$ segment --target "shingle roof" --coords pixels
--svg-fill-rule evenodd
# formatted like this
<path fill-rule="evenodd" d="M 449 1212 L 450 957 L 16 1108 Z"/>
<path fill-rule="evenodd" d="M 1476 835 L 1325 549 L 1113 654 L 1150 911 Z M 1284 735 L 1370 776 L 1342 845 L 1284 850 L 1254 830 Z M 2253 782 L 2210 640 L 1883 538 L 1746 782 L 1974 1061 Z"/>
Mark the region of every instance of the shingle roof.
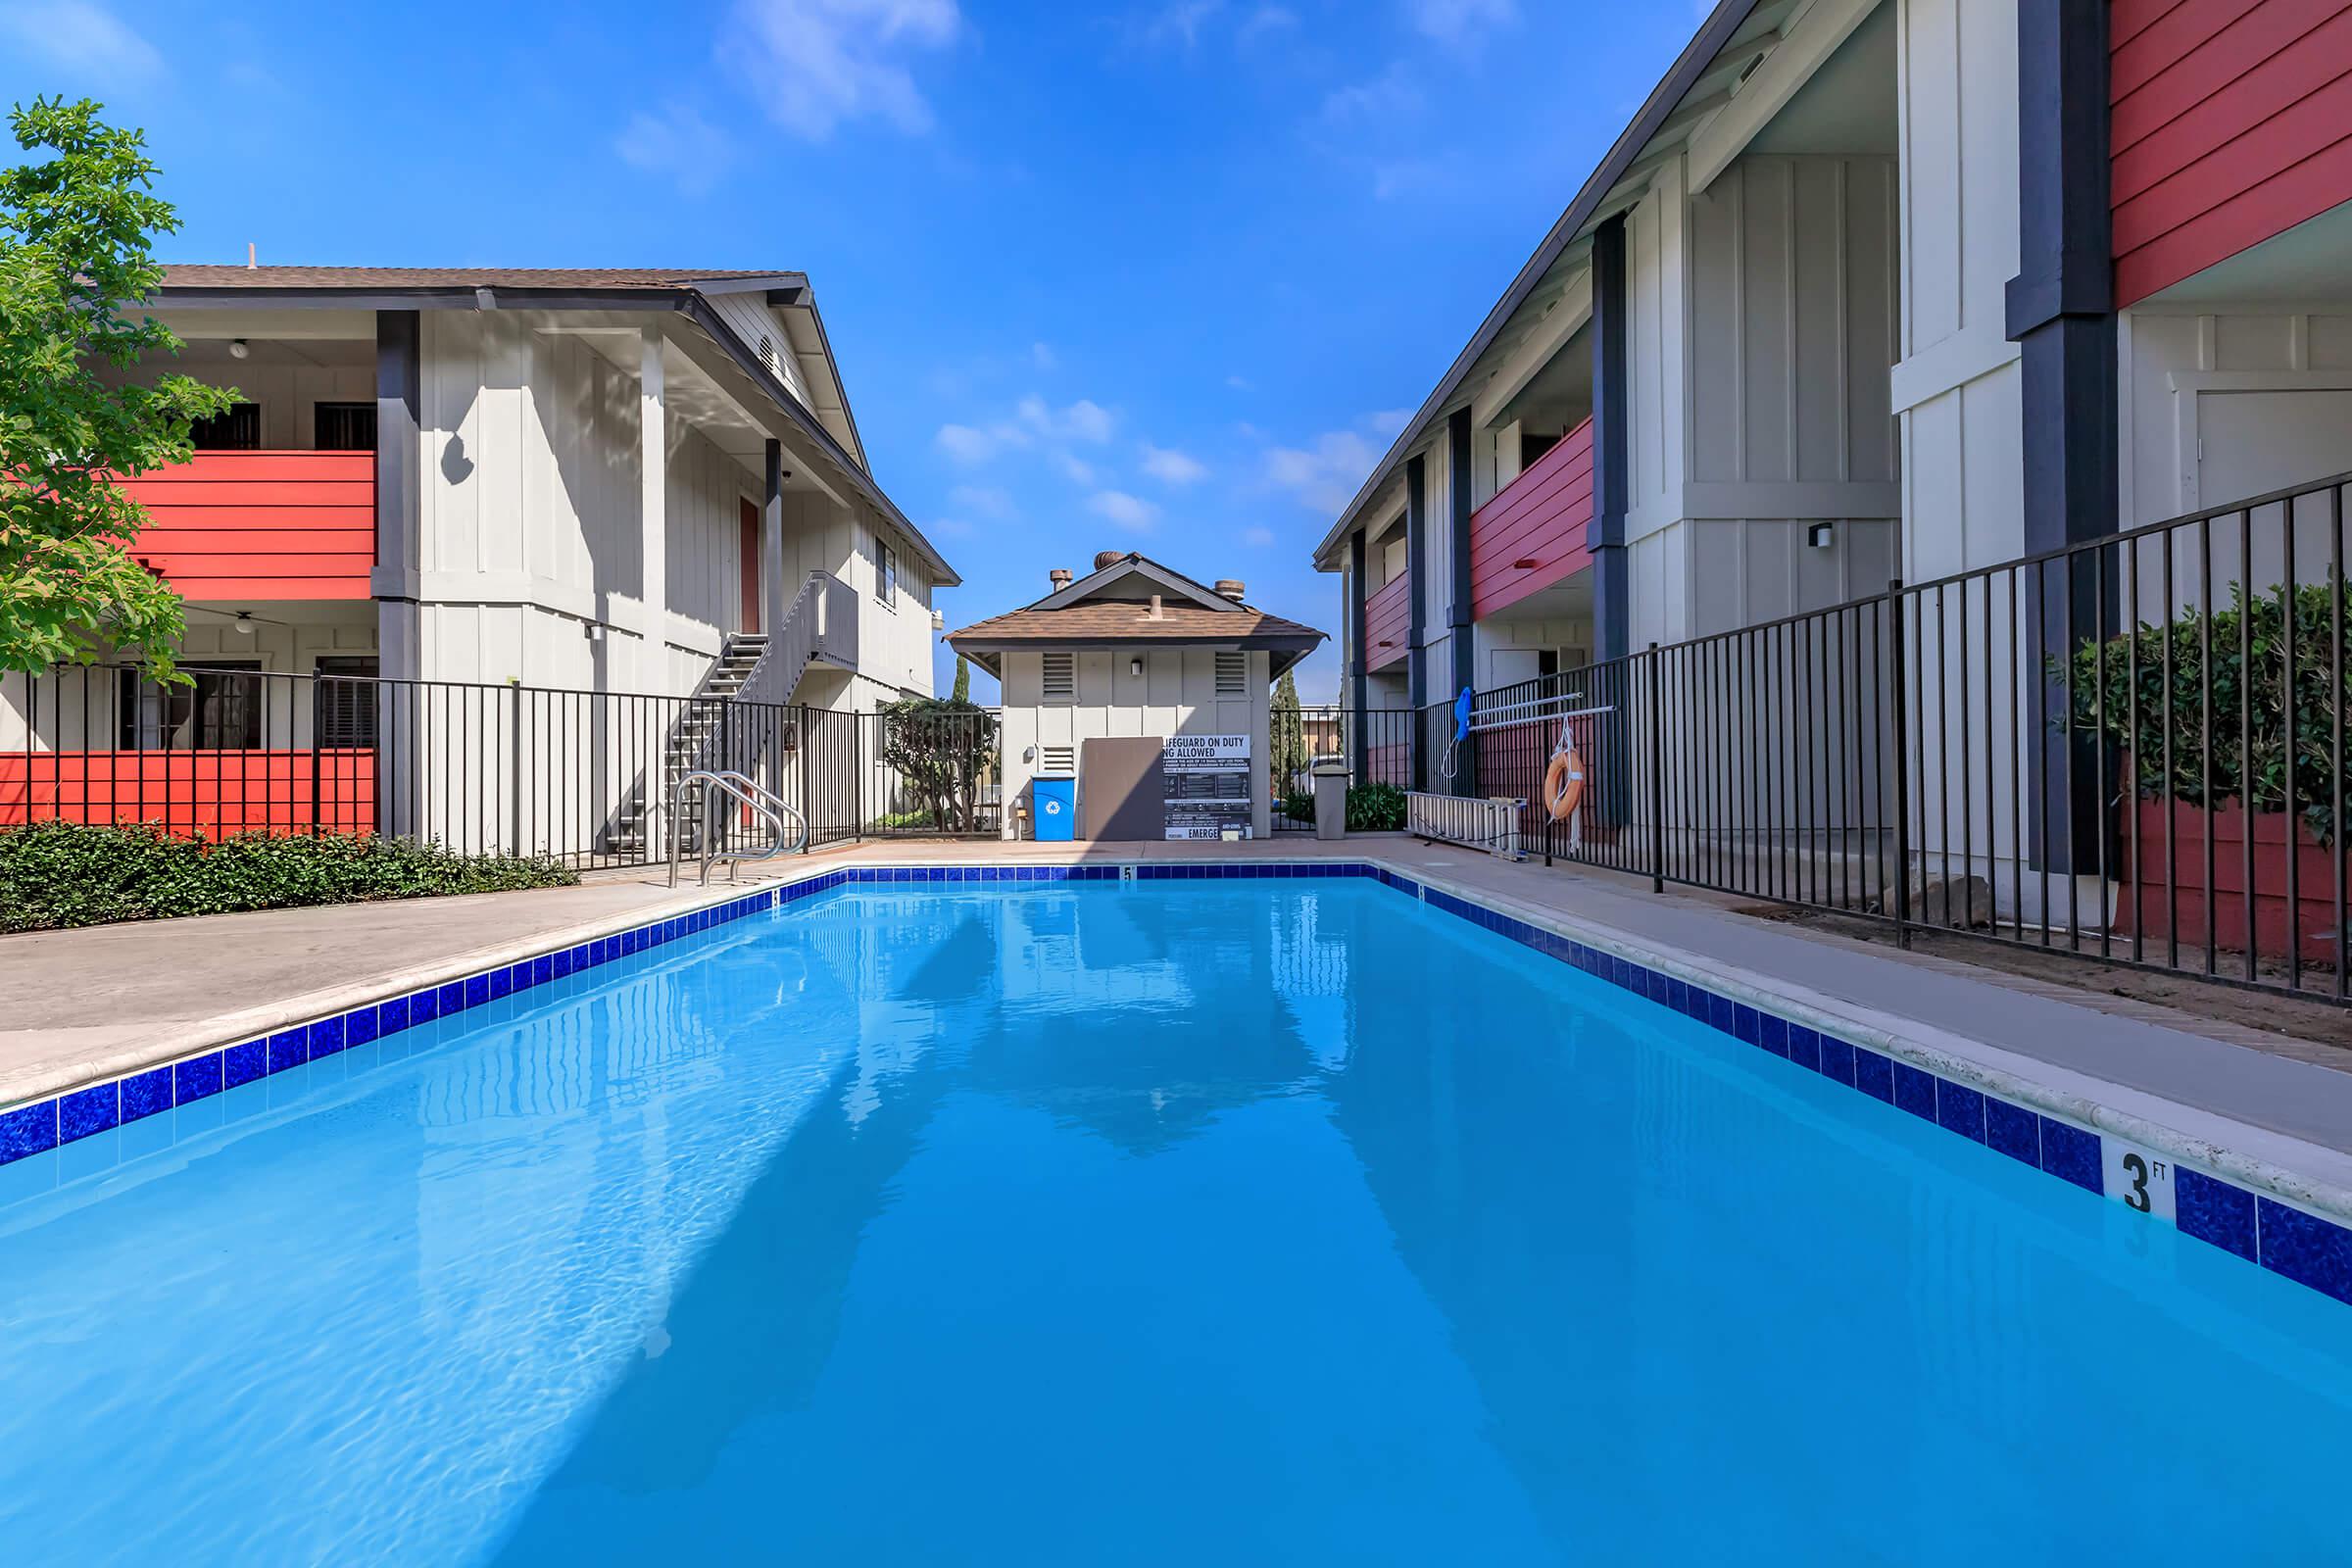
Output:
<path fill-rule="evenodd" d="M 177 264 L 165 267 L 166 288 L 269 288 L 336 287 L 367 288 L 468 288 L 483 287 L 590 289 L 624 288 L 671 289 L 689 287 L 699 282 L 770 277 L 798 281 L 801 273 L 774 270 L 423 268 Z"/>
<path fill-rule="evenodd" d="M 948 642 L 982 644 L 1045 641 L 1121 642 L 1133 641 L 1239 643 L 1265 647 L 1276 641 L 1321 642 L 1325 634 L 1289 619 L 1248 608 L 1229 612 L 1183 605 L 1163 605 L 1158 620 L 1152 619 L 1148 604 L 1096 600 L 1058 610 L 1019 609 L 948 634 Z"/>

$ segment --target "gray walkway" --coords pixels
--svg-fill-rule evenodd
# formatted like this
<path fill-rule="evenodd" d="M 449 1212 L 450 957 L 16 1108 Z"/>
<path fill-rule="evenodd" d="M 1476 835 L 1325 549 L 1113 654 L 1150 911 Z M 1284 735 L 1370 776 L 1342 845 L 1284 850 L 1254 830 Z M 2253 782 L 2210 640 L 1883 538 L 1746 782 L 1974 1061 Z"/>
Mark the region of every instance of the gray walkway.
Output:
<path fill-rule="evenodd" d="M 1069 846 L 972 844 L 873 845 L 790 862 L 790 874 L 841 862 L 1118 859 L 1365 857 L 1554 927 L 1604 938 L 1699 976 L 1767 989 L 1857 1031 L 1898 1039 L 2106 1107 L 2185 1138 L 2246 1152 L 2339 1192 L 2352 1193 L 2352 1074 L 2274 1052 L 2253 1032 L 1936 958 L 1754 919 L 1702 896 L 1659 895 L 1603 873 L 1504 863 L 1476 854 L 1381 835 L 1324 847 L 1307 838 L 1236 845 L 1123 845 L 1074 854 Z M 624 873 L 563 890 L 231 915 L 0 938 L 0 1105 L 138 1066 L 642 920 L 663 906 L 703 901 L 691 886 L 672 894 L 660 874 Z M 2270 1135 L 2249 1141 L 2231 1123 Z"/>

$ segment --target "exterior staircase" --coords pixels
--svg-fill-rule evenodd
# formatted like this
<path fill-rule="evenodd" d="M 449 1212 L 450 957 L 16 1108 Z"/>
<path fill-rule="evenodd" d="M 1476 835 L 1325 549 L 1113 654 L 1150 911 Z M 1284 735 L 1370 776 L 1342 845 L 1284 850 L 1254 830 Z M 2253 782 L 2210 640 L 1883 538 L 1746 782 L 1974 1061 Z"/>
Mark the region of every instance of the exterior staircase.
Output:
<path fill-rule="evenodd" d="M 772 637 L 762 633 L 730 633 L 714 662 L 683 707 L 665 741 L 658 775 L 640 778 L 602 834 L 605 854 L 632 859 L 658 858 L 666 854 L 668 844 L 652 840 L 656 817 L 679 780 L 695 770 L 733 766 L 755 772 L 778 725 L 764 721 L 753 727 L 746 739 L 763 754 L 759 757 L 719 754 L 730 708 L 735 704 L 788 705 L 808 664 L 820 659 L 852 668 L 856 662 L 858 608 L 854 592 L 828 572 L 811 572 Z M 698 809 L 688 809 L 679 836 L 681 852 L 700 854 L 705 815 Z"/>

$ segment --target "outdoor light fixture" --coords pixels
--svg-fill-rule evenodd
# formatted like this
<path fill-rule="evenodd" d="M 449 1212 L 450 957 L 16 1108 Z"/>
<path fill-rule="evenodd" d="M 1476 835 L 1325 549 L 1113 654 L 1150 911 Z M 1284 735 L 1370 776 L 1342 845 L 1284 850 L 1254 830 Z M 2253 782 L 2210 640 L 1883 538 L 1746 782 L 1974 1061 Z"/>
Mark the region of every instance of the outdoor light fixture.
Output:
<path fill-rule="evenodd" d="M 1139 658 L 1131 658 L 1130 664 L 1130 676 L 1141 676 L 1144 671 L 1144 662 Z"/>
<path fill-rule="evenodd" d="M 241 635 L 250 636 L 254 634 L 255 626 L 249 612 L 239 612 L 235 616 L 233 623 L 234 630 Z"/>
<path fill-rule="evenodd" d="M 1830 548 L 1834 543 L 1834 524 L 1826 521 L 1808 525 L 1806 537 L 1808 546 L 1815 549 Z"/>
<path fill-rule="evenodd" d="M 228 349 L 229 355 L 234 359 L 241 361 L 247 359 L 250 354 L 250 347 L 248 341 L 242 338 L 232 339 Z"/>

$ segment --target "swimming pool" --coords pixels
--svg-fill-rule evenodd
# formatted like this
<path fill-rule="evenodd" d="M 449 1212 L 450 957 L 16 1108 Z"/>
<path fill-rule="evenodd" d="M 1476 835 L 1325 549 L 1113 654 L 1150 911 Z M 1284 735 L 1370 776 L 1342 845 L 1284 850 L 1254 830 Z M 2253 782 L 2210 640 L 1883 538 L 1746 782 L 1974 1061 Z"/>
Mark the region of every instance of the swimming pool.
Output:
<path fill-rule="evenodd" d="M 2352 1375 L 2343 1304 L 1371 880 L 1284 880 L 836 888 L 203 1097 L 0 1170 L 0 1527 L 9 1560 L 531 1562 L 740 1556 L 816 1561 L 1997 1562 L 2339 1560 Z"/>

